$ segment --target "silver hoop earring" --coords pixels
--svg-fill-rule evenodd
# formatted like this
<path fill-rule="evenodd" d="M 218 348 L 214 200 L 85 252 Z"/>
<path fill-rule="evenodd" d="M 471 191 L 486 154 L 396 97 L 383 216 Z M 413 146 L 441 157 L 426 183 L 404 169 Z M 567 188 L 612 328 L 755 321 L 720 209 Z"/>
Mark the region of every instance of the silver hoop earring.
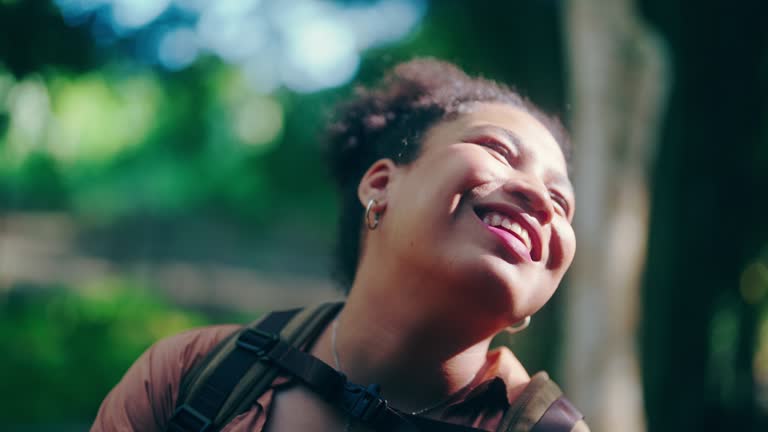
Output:
<path fill-rule="evenodd" d="M 373 211 L 373 207 L 379 203 L 374 199 L 370 199 L 366 207 L 364 216 L 367 228 L 370 230 L 375 230 L 378 226 L 380 218 L 380 214 L 375 211 Z M 373 215 L 373 218 L 370 216 Z"/>
<path fill-rule="evenodd" d="M 509 326 L 504 329 L 507 333 L 511 334 L 515 334 L 520 332 L 526 329 L 530 324 L 531 320 L 531 316 L 526 316 L 523 320 L 516 324 L 512 326 Z"/>

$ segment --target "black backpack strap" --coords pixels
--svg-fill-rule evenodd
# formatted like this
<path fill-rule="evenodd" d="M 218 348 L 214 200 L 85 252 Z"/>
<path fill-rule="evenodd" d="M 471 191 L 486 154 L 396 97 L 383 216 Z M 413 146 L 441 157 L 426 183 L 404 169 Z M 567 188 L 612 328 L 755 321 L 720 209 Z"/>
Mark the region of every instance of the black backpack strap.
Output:
<path fill-rule="evenodd" d="M 545 372 L 539 372 L 532 377 L 530 382 L 507 411 L 496 431 L 501 432 L 569 432 L 573 431 L 588 432 L 588 428 L 583 421 L 583 415 L 564 397 L 561 389 L 548 376 Z"/>
<path fill-rule="evenodd" d="M 378 384 L 364 387 L 349 381 L 345 375 L 319 359 L 283 341 L 274 334 L 266 331 L 264 326 L 242 332 L 238 339 L 238 343 L 241 348 L 248 350 L 263 361 L 270 363 L 300 380 L 304 385 L 328 402 L 339 407 L 351 418 L 364 423 L 377 431 L 396 432 L 482 432 L 478 429 L 437 421 L 403 413 L 389 406 L 386 400 L 381 397 Z"/>
<path fill-rule="evenodd" d="M 183 386 L 187 394 L 179 398 L 176 411 L 169 421 L 167 430 L 173 432 L 211 432 L 219 429 L 228 423 L 237 415 L 250 409 L 254 400 L 264 392 L 281 371 L 292 375 L 325 400 L 342 408 L 351 418 L 365 423 L 377 431 L 396 432 L 482 432 L 478 429 L 442 422 L 404 413 L 392 408 L 381 396 L 377 384 L 364 387 L 348 381 L 345 375 L 313 356 L 296 348 L 315 338 L 343 304 L 326 304 L 311 309 L 270 313 L 265 319 L 239 331 L 227 339 L 205 359 L 208 363 L 199 367 L 194 378 Z"/>
<path fill-rule="evenodd" d="M 266 391 L 280 372 L 272 364 L 263 362 L 263 353 L 255 352 L 248 343 L 248 335 L 255 333 L 267 334 L 276 339 L 284 339 L 287 343 L 300 346 L 314 339 L 341 307 L 343 303 L 327 303 L 302 310 L 298 309 L 271 313 L 265 318 L 242 329 L 226 339 L 210 353 L 190 373 L 191 377 L 182 382 L 176 410 L 170 420 L 166 430 L 174 432 L 209 432 L 217 430 L 228 423 L 237 415 L 248 410 L 255 400 Z"/>

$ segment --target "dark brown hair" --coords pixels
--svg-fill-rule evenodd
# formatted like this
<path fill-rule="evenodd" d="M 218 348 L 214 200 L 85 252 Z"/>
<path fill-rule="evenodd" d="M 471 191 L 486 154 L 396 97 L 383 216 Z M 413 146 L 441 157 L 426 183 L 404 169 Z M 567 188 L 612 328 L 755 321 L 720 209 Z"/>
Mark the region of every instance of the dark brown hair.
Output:
<path fill-rule="evenodd" d="M 477 102 L 495 102 L 508 104 L 520 108 L 535 117 L 550 131 L 564 153 L 566 160 L 570 160 L 570 141 L 559 120 L 545 114 L 532 103 L 508 87 L 486 79 L 470 77 L 452 64 L 434 59 L 416 59 L 396 66 L 377 85 L 370 88 L 357 88 L 353 97 L 337 107 L 327 132 L 327 151 L 331 173 L 339 189 L 341 202 L 335 276 L 347 291 L 355 278 L 360 251 L 363 210 L 357 196 L 358 185 L 364 173 L 377 160 L 387 158 L 398 164 L 407 164 L 418 158 L 422 138 L 430 128 L 438 122 L 457 116 L 467 104 Z"/>

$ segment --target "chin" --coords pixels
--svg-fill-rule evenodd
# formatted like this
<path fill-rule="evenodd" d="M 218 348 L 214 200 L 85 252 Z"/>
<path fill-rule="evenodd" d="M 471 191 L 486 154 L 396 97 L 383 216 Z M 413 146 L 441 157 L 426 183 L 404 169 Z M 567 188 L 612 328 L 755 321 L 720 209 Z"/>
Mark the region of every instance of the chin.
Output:
<path fill-rule="evenodd" d="M 549 275 L 543 275 L 539 269 L 511 264 L 498 256 L 485 254 L 487 255 L 478 255 L 472 270 L 468 272 L 472 292 L 472 296 L 478 300 L 478 304 L 482 304 L 486 313 L 490 313 L 511 322 L 516 322 L 536 312 L 550 299 L 556 288 L 549 279 Z"/>

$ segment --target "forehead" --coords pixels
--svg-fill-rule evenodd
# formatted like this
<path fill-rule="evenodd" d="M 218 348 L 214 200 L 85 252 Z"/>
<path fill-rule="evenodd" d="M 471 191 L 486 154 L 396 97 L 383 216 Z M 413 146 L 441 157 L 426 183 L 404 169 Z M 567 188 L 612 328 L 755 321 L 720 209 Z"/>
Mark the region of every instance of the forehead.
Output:
<path fill-rule="evenodd" d="M 559 145 L 547 128 L 532 115 L 521 109 L 507 104 L 493 103 L 477 103 L 468 106 L 462 113 L 452 120 L 441 122 L 430 130 L 425 141 L 426 146 L 434 145 L 438 143 L 455 142 L 474 132 L 488 132 L 508 130 L 517 138 L 517 144 L 521 146 L 520 150 L 530 155 L 538 162 L 544 164 L 560 173 L 567 175 L 567 167 L 564 155 Z"/>

